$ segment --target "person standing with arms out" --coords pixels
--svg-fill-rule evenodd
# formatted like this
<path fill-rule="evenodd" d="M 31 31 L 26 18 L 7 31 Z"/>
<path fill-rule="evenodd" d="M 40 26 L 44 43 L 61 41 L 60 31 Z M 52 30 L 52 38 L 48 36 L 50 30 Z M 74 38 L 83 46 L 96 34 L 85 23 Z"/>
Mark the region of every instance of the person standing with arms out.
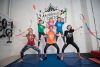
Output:
<path fill-rule="evenodd" d="M 62 38 L 65 43 L 65 40 L 63 34 L 63 29 L 62 28 L 64 24 L 64 20 L 63 22 L 59 16 L 57 19 L 57 22 L 55 23 L 56 31 L 57 36 L 56 37 L 56 42 L 59 36 L 60 34 Z"/>
<path fill-rule="evenodd" d="M 80 50 L 76 43 L 74 42 L 73 33 L 75 31 L 83 27 L 81 26 L 78 28 L 74 30 L 70 24 L 69 26 L 68 24 L 67 29 L 64 33 L 64 37 L 66 37 L 66 42 L 63 47 L 62 49 L 62 53 L 61 60 L 63 60 L 64 54 L 63 56 L 65 48 L 70 44 L 76 48 L 78 53 L 79 57 L 82 58 L 80 55 Z"/>
<path fill-rule="evenodd" d="M 44 60 L 48 59 L 47 58 L 47 53 L 46 55 L 47 51 L 47 48 L 50 46 L 54 46 L 57 50 L 57 57 L 59 60 L 59 55 L 58 57 L 59 53 L 59 48 L 57 44 L 56 45 L 56 41 L 55 38 L 56 34 L 53 30 L 53 26 L 50 26 L 49 29 L 50 30 L 46 33 L 47 37 L 47 41 L 46 45 L 44 49 L 44 56 L 45 54 Z"/>
<path fill-rule="evenodd" d="M 45 35 L 44 30 L 45 28 L 44 23 L 42 19 L 38 18 L 38 37 L 39 41 L 38 42 L 38 46 L 40 46 L 41 36 L 43 36 Z M 44 38 L 46 43 L 46 38 L 44 36 Z"/>
<path fill-rule="evenodd" d="M 21 51 L 20 56 L 21 54 L 21 60 L 23 60 L 24 52 L 30 48 L 31 48 L 37 51 L 40 58 L 40 60 L 42 60 L 41 56 L 41 52 L 39 48 L 37 48 L 39 47 L 35 45 L 35 41 L 33 40 L 37 40 L 35 34 L 33 34 L 33 32 L 32 28 L 28 28 L 28 34 L 25 34 L 27 35 L 23 37 L 27 37 L 28 42 L 27 43 Z"/>

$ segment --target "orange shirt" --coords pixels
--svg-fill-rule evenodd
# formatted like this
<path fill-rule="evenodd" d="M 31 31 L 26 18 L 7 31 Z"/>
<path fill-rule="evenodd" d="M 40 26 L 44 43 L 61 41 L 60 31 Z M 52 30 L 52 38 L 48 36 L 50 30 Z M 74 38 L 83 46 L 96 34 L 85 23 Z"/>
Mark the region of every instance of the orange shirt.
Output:
<path fill-rule="evenodd" d="M 48 37 L 47 42 L 47 43 L 51 44 L 55 43 L 55 32 L 51 31 L 50 30 L 47 34 Z"/>

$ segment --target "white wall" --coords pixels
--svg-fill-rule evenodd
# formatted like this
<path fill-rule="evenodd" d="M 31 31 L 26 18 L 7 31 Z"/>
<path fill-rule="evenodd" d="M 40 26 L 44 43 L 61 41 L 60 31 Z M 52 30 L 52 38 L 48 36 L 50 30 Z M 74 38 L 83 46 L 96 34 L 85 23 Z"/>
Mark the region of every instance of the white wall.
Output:
<path fill-rule="evenodd" d="M 26 43 L 27 42 L 26 38 L 20 36 L 18 37 L 15 36 L 20 33 L 19 28 L 22 32 L 25 31 L 30 25 L 30 20 L 32 20 L 33 21 L 32 26 L 32 27 L 34 31 L 34 32 L 37 36 L 38 37 L 36 21 L 37 20 L 36 15 L 36 14 L 40 9 L 43 10 L 43 9 L 48 7 L 50 3 L 55 6 L 56 6 L 60 9 L 63 8 L 67 8 L 68 11 L 67 20 L 69 22 L 65 23 L 65 24 L 63 28 L 64 28 L 65 31 L 67 25 L 70 24 L 75 28 L 77 28 L 82 25 L 83 27 L 83 28 L 79 30 L 74 33 L 75 42 L 76 42 L 80 49 L 81 53 L 88 52 L 89 52 L 94 49 L 95 50 L 97 49 L 97 45 L 96 38 L 92 36 L 91 35 L 88 31 L 85 26 L 82 22 L 80 18 L 80 14 L 86 12 L 90 22 L 89 23 L 90 28 L 95 32 L 94 28 L 93 19 L 93 13 L 92 15 L 90 0 L 87 1 L 83 0 L 62 0 L 64 1 L 60 0 L 11 0 L 10 4 L 10 8 L 9 8 L 10 10 L 9 11 L 11 12 L 7 12 L 7 10 L 9 9 L 4 9 L 3 8 L 7 7 L 7 5 L 4 6 L 4 4 L 0 4 L 0 9 L 1 12 L 5 12 L 2 14 L 6 14 L 8 13 L 9 16 L 13 19 L 15 27 L 14 30 L 14 34 L 12 39 L 13 41 L 13 43 L 8 46 L 4 46 L 3 44 L 4 44 L 8 45 L 2 41 L 0 41 L 0 46 L 2 42 L 2 46 L 0 48 L 1 53 L 2 51 L 2 56 L 0 53 L 0 58 L 5 58 L 3 57 L 8 55 L 6 54 L 13 55 L 18 55 L 23 47 Z M 99 3 L 100 1 L 98 0 L 97 0 L 93 1 L 93 3 L 94 9 L 96 21 L 97 28 L 96 26 L 97 31 L 100 32 L 99 29 L 99 21 L 98 17 L 100 16 L 99 9 L 100 11 L 99 6 L 100 6 Z M 65 52 L 76 52 L 76 49 L 70 45 L 66 48 Z M 56 53 L 56 49 L 54 47 L 50 47 L 49 49 L 48 47 L 48 53 Z M 61 50 L 63 45 L 62 45 L 63 43 L 61 39 L 59 39 L 57 43 L 60 48 L 60 52 Z M 45 46 L 44 40 L 42 40 L 40 48 L 43 54 L 43 50 Z M 85 9 L 84 10 L 81 6 L 84 1 L 85 4 L 85 1 L 87 6 L 83 6 L 84 8 L 87 8 L 87 13 L 86 11 L 84 12 Z M 34 50 L 28 49 L 30 50 L 25 53 L 37 53 Z M 36 10 L 33 10 L 32 5 L 34 4 L 36 6 Z M 5 3 L 5 0 L 0 0 L 0 3 Z M 98 37 L 100 35 L 98 32 Z M 7 0 L 6 3 L 8 3 Z M 3 9 L 2 11 L 1 9 L 2 9 Z M 24 33 L 23 35 L 25 35 Z"/>
<path fill-rule="evenodd" d="M 0 60 L 1 60 L 7 57 L 11 56 L 11 52 L 14 51 L 12 49 L 12 45 L 11 44 L 7 44 L 6 41 L 9 39 L 5 38 L 1 38 L 3 39 L 0 39 L 0 54 L 1 52 L 0 56 Z M 0 16 L 3 17 L 7 18 L 8 20 L 8 18 L 4 16 L 8 16 L 8 1 L 10 0 L 0 0 Z M 0 36 L 2 33 L 2 31 L 0 31 Z"/>
<path fill-rule="evenodd" d="M 100 0 L 95 0 L 97 1 L 93 0 L 92 1 L 93 7 L 94 17 L 96 25 L 97 35 L 100 39 L 100 18 L 99 20 L 100 15 L 99 10 L 100 12 Z M 98 43 L 97 47 L 98 45 L 100 50 L 100 40 L 96 40 L 98 41 L 97 45 Z M 93 47 L 95 46 L 94 44 Z M 95 48 L 94 50 L 96 50 Z"/>
<path fill-rule="evenodd" d="M 0 0 L 0 15 L 2 13 L 3 14 L 7 14 L 8 12 L 8 1 L 10 0 Z"/>
<path fill-rule="evenodd" d="M 97 37 L 100 38 L 100 34 L 99 31 L 100 33 L 99 27 L 100 29 L 99 24 L 100 26 L 99 22 L 99 19 L 98 19 L 100 15 L 99 10 L 100 10 L 99 6 L 100 8 L 100 3 L 99 5 L 100 1 L 100 0 L 88 0 L 86 1 L 87 3 L 87 7 L 89 20 L 89 24 L 90 28 L 94 33 L 96 36 L 96 30 L 97 32 Z M 92 45 L 93 50 L 95 50 L 100 49 L 99 46 L 100 48 L 100 40 L 96 39 L 95 37 L 91 35 Z"/>

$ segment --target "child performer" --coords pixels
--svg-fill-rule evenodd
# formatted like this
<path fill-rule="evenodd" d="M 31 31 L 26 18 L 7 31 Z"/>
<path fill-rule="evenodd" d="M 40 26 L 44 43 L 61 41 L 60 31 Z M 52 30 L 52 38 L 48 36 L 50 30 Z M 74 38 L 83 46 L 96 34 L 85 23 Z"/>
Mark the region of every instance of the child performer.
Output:
<path fill-rule="evenodd" d="M 40 46 L 41 35 L 42 36 L 43 34 L 43 36 L 45 35 L 44 30 L 45 28 L 43 20 L 42 21 L 39 17 L 38 24 L 38 38 L 39 36 L 38 46 Z M 45 39 L 46 42 L 46 38 L 44 37 Z"/>
<path fill-rule="evenodd" d="M 21 51 L 21 60 L 23 60 L 24 52 L 30 48 L 31 48 L 37 51 L 40 57 L 40 60 L 42 60 L 40 50 L 38 47 L 38 46 L 35 45 L 35 41 L 33 40 L 37 40 L 35 34 L 33 34 L 33 32 L 32 28 L 28 28 L 28 34 L 26 35 L 28 42 L 27 43 Z"/>
<path fill-rule="evenodd" d="M 63 32 L 62 28 L 64 24 L 64 22 L 62 22 L 60 17 L 58 17 L 57 20 L 56 24 L 55 22 L 56 32 L 57 36 L 56 37 L 56 42 L 59 36 L 59 33 L 62 37 L 64 42 L 65 42 L 64 35 L 63 37 Z"/>
<path fill-rule="evenodd" d="M 54 26 L 54 21 L 52 17 L 51 17 L 48 22 L 48 28 L 50 26 Z"/>
<path fill-rule="evenodd" d="M 69 26 L 68 24 L 67 29 L 64 33 L 64 35 L 66 38 L 66 42 L 63 47 L 62 49 L 62 53 L 61 60 L 63 60 L 63 54 L 66 47 L 70 44 L 76 48 L 79 56 L 81 59 L 79 47 L 77 45 L 74 41 L 73 36 L 73 32 L 83 27 L 81 26 L 75 30 L 71 28 L 73 27 L 70 25 Z"/>
<path fill-rule="evenodd" d="M 47 48 L 50 46 L 54 46 L 57 50 L 57 57 L 59 60 L 59 55 L 58 57 L 59 53 L 59 48 L 57 44 L 56 45 L 56 41 L 55 38 L 56 34 L 53 30 L 53 26 L 51 26 L 50 25 L 49 30 L 46 35 L 47 35 L 47 41 L 46 45 L 44 49 L 44 53 L 45 57 L 44 60 L 48 59 L 47 58 L 47 54 L 46 56 L 47 50 Z"/>

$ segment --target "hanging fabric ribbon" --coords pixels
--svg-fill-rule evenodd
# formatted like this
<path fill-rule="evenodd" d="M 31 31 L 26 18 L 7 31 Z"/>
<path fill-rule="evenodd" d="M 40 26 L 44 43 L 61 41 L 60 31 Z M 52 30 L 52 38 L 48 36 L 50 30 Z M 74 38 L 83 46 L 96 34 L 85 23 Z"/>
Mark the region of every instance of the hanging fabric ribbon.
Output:
<path fill-rule="evenodd" d="M 86 22 L 83 22 L 87 28 L 90 34 L 99 40 L 100 40 L 100 38 L 95 35 L 91 30 Z M 85 20 L 86 19 L 82 13 L 81 15 L 83 20 Z"/>

